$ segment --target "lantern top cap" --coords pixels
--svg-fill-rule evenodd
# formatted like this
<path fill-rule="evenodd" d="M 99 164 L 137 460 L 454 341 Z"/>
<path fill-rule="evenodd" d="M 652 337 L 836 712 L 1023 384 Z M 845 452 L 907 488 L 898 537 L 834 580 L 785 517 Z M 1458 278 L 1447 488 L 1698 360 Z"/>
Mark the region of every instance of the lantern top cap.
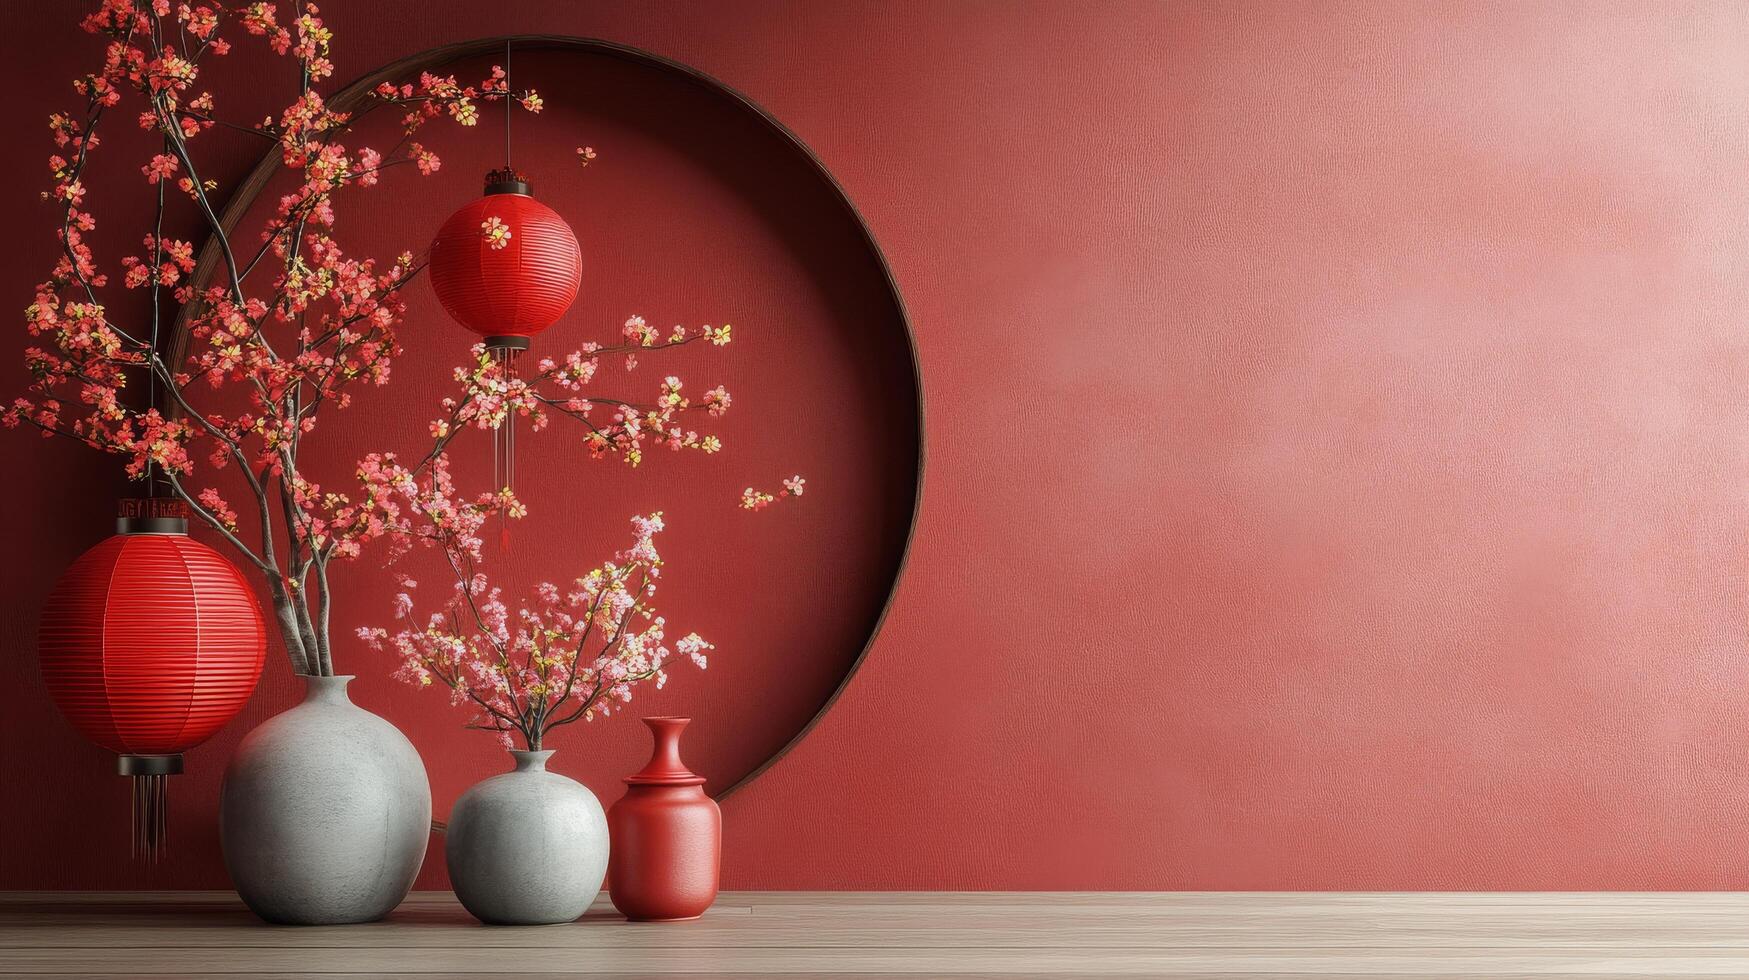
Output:
<path fill-rule="evenodd" d="M 149 497 L 145 498 L 125 498 L 118 501 L 117 508 L 116 534 L 187 534 L 190 513 L 187 504 L 180 499 L 171 497 Z"/>
<path fill-rule="evenodd" d="M 525 174 L 507 167 L 502 169 L 489 171 L 485 178 L 484 195 L 502 194 L 514 194 L 532 197 L 532 187 Z"/>

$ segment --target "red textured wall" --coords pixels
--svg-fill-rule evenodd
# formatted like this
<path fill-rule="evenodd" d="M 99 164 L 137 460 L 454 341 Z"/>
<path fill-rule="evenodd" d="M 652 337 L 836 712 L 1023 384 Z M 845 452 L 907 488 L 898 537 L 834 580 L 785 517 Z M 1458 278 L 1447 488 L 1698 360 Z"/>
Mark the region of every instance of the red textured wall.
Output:
<path fill-rule="evenodd" d="M 843 698 L 798 750 L 726 804 L 725 884 L 740 888 L 1744 888 L 1749 777 L 1736 736 L 1744 714 L 1749 376 L 1743 146 L 1749 145 L 1749 9 L 1726 4 L 471 4 L 442 0 L 414 21 L 356 1 L 331 5 L 343 75 L 443 41 L 518 31 L 600 36 L 648 48 L 706 70 L 760 102 L 812 146 L 845 186 L 885 248 L 911 310 L 929 405 L 927 486 L 911 565 L 880 640 Z M 67 529 L 107 496 L 89 458 L 14 438 L 21 471 L 1 492 L 14 514 L 0 616 L 11 710 L 2 761 L 9 801 L 0 887 L 224 886 L 207 836 L 155 878 L 126 868 L 78 829 L 122 798 L 116 781 L 43 703 L 29 640 L 47 580 L 87 542 Z M 15 4 L 0 15 L 20 66 L 21 145 L 0 161 L 15 207 L 0 284 L 22 307 L 52 248 L 28 218 L 42 171 L 36 129 L 81 61 L 26 40 L 47 15 Z M 178 791 L 191 809 L 208 800 L 231 730 Z M 57 19 L 50 41 L 79 43 Z"/>

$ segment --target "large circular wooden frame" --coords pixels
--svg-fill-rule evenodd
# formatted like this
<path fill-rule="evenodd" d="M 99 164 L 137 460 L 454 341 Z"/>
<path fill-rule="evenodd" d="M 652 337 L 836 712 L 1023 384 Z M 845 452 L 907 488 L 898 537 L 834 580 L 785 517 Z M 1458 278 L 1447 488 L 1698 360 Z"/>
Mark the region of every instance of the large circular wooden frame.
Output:
<path fill-rule="evenodd" d="M 434 48 L 395 61 L 363 76 L 326 102 L 335 111 L 352 111 L 366 102 L 380 82 L 393 81 L 469 58 L 487 56 L 504 50 L 507 44 L 517 49 L 570 51 L 619 59 L 671 73 L 694 84 L 721 100 L 728 110 L 744 114 L 768 130 L 822 182 L 853 223 L 883 279 L 896 322 L 902 327 L 910 361 L 910 373 L 916 409 L 917 479 L 914 487 L 910 521 L 894 577 L 868 638 L 836 686 L 808 722 L 778 750 L 718 796 L 725 799 L 766 771 L 809 735 L 842 694 L 866 658 L 884 624 L 908 562 L 921 501 L 924 466 L 924 398 L 915 340 L 900 291 L 879 245 L 838 181 L 799 137 L 746 96 L 701 71 L 650 52 L 606 40 L 555 35 L 509 35 L 472 40 Z M 219 220 L 228 235 L 232 233 L 280 166 L 279 153 L 270 151 L 252 170 L 229 201 Z M 186 306 L 177 319 L 166 353 L 173 363 L 181 363 L 187 356 L 189 338 Z M 215 241 L 208 241 L 192 279 L 202 287 L 219 263 Z"/>

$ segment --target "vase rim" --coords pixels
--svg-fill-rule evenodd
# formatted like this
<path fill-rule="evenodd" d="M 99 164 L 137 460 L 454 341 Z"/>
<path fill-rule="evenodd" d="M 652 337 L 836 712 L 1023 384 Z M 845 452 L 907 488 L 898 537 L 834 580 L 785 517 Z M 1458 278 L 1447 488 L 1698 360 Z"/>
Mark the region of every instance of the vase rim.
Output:
<path fill-rule="evenodd" d="M 546 764 L 549 758 L 555 753 L 556 749 L 533 750 L 509 748 L 507 750 L 514 760 L 514 767 L 512 772 L 521 773 L 547 773 Z"/>
<path fill-rule="evenodd" d="M 351 704 L 349 688 L 350 682 L 356 679 L 356 675 L 319 675 L 305 674 L 299 675 L 305 683 L 305 697 L 308 702 L 335 704 Z"/>

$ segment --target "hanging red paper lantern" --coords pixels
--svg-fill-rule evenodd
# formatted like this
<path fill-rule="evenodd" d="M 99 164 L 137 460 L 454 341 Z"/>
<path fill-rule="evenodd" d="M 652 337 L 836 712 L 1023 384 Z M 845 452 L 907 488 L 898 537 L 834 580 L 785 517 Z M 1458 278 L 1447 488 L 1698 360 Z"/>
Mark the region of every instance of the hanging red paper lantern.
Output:
<path fill-rule="evenodd" d="M 115 534 L 84 553 L 63 575 L 44 607 L 39 632 L 40 670 L 49 693 L 67 719 L 87 738 L 120 754 L 118 772 L 134 778 L 134 838 L 136 853 L 156 859 L 164 835 L 165 777 L 182 771 L 182 752 L 206 740 L 237 713 L 253 692 L 263 667 L 266 640 L 263 620 L 254 596 L 243 576 L 217 552 L 187 536 L 187 512 L 179 500 L 125 501 Z"/>
<path fill-rule="evenodd" d="M 528 180 L 508 167 L 487 174 L 484 196 L 458 210 L 442 225 L 430 247 L 428 271 L 434 291 L 447 312 L 463 326 L 485 338 L 485 345 L 501 363 L 506 376 L 514 376 L 514 358 L 529 347 L 531 337 L 555 323 L 570 307 L 580 287 L 581 259 L 578 243 L 568 224 L 554 211 L 534 199 Z M 515 421 L 513 416 L 494 431 L 494 480 L 496 489 L 513 490 L 515 479 Z M 501 543 L 508 548 L 508 524 L 501 530 Z"/>
<path fill-rule="evenodd" d="M 518 174 L 507 170 L 488 173 L 484 196 L 456 211 L 441 227 L 431 245 L 428 270 L 433 287 L 443 307 L 458 323 L 485 338 L 487 347 L 512 351 L 527 349 L 530 337 L 552 325 L 569 309 L 580 287 L 581 257 L 577 239 L 561 216 L 532 197 L 529 183 Z"/>

